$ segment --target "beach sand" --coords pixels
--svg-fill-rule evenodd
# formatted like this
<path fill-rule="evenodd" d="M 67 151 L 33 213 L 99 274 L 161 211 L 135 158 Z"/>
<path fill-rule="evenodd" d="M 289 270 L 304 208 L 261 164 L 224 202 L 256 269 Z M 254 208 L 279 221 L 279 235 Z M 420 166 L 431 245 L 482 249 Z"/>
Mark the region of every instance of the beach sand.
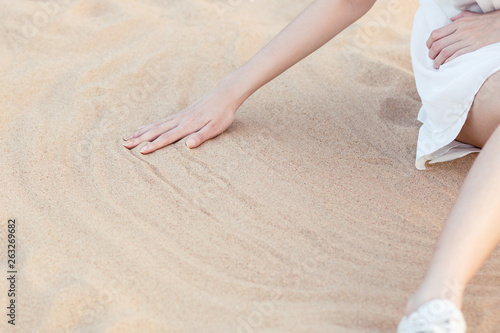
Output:
<path fill-rule="evenodd" d="M 122 137 L 139 127 L 181 110 L 207 94 L 227 74 L 247 61 L 311 1 L 211 0 L 94 0 L 0 1 L 0 6 L 0 29 L 1 163 L 1 276 L 7 276 L 7 220 L 16 219 L 15 284 L 16 332 L 394 332 L 409 298 L 422 281 L 440 230 L 476 155 L 430 166 L 427 171 L 415 170 L 414 161 L 419 123 L 416 118 L 421 104 L 414 84 L 409 49 L 411 26 L 418 1 L 380 0 L 370 13 L 331 42 L 251 96 L 239 110 L 233 125 L 223 134 L 190 151 L 183 140 L 147 156 L 123 147 Z M 500 251 L 496 250 L 473 280 L 465 293 L 464 314 L 471 332 L 500 332 Z M 9 280 L 0 278 L 1 332 L 15 332 L 7 320 Z"/>

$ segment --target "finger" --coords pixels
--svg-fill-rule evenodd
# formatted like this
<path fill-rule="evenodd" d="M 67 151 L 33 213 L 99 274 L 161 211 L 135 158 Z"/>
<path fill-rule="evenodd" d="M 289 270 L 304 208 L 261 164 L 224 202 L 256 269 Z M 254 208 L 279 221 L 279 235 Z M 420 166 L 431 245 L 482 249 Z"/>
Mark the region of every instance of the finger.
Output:
<path fill-rule="evenodd" d="M 153 141 L 147 145 L 140 149 L 140 153 L 145 154 L 151 153 L 174 142 L 175 142 L 184 137 L 190 132 L 185 129 L 180 129 L 179 127 L 175 127 L 175 128 L 169 131 L 164 133 L 158 137 Z"/>
<path fill-rule="evenodd" d="M 154 140 L 164 133 L 173 129 L 177 126 L 177 123 L 171 120 L 164 123 L 160 124 L 155 127 L 152 127 L 145 131 L 139 136 L 129 140 L 123 144 L 127 148 L 131 149 L 135 147 L 141 143 L 146 141 L 150 141 Z"/>
<path fill-rule="evenodd" d="M 127 141 L 135 138 L 141 135 L 146 132 L 155 125 L 153 124 L 149 124 L 151 125 L 145 125 L 140 127 L 133 132 L 127 136 L 122 139 L 125 141 Z"/>
<path fill-rule="evenodd" d="M 186 146 L 191 149 L 199 146 L 204 142 L 218 135 L 222 131 L 217 131 L 216 128 L 212 122 L 209 122 L 202 128 L 198 131 L 194 133 L 189 136 L 188 137 L 186 141 Z"/>
<path fill-rule="evenodd" d="M 455 54 L 461 50 L 467 47 L 468 46 L 461 44 L 463 43 L 455 43 L 443 49 L 440 53 L 435 59 L 434 64 L 434 68 L 439 68 L 442 64 L 446 62 L 450 59 L 450 61 L 455 58 L 456 58 Z"/>
<path fill-rule="evenodd" d="M 454 53 L 453 56 L 449 57 L 444 63 L 447 63 L 462 55 L 473 51 L 473 49 L 469 47 L 465 47 L 467 48 L 463 48 Z"/>
<path fill-rule="evenodd" d="M 433 44 L 429 50 L 429 58 L 434 60 L 442 53 L 444 49 L 448 48 L 456 44 L 462 42 L 455 35 L 451 35 L 443 38 L 433 43 Z"/>
<path fill-rule="evenodd" d="M 428 49 L 432 49 L 431 48 L 435 42 L 439 41 L 439 40 L 452 34 L 457 30 L 456 26 L 452 23 L 433 31 L 430 35 L 426 43 Z"/>
<path fill-rule="evenodd" d="M 127 141 L 140 136 L 154 127 L 160 125 L 169 121 L 173 119 L 175 117 L 173 116 L 165 118 L 150 124 L 142 126 L 138 128 L 133 132 L 127 136 L 122 139 L 126 141 Z"/>
<path fill-rule="evenodd" d="M 469 11 L 464 11 L 459 14 L 451 18 L 450 20 L 455 21 L 460 19 L 464 17 L 466 17 L 478 15 L 478 13 L 476 13 Z"/>

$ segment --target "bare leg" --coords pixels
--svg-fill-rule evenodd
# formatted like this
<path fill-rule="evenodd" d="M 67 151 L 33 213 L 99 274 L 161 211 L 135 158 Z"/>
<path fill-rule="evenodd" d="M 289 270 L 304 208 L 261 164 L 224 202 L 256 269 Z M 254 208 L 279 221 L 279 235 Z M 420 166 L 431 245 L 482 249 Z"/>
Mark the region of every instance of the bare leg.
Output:
<path fill-rule="evenodd" d="M 466 123 L 457 139 L 480 147 L 484 146 L 467 176 L 453 208 L 441 234 L 425 278 L 420 287 L 408 302 L 405 312 L 407 316 L 424 303 L 435 298 L 448 299 L 461 308 L 464 289 L 480 268 L 489 255 L 500 242 L 500 188 L 500 125 L 500 100 L 492 96 L 500 87 L 497 81 L 500 77 L 499 72 L 488 79 L 477 96 Z"/>
<path fill-rule="evenodd" d="M 496 128 L 500 123 L 500 102 L 498 98 L 498 91 L 500 88 L 500 72 L 497 72 L 488 78 L 476 96 L 473 104 L 468 116 L 467 120 L 457 138 L 457 140 L 479 147 L 483 147 Z"/>

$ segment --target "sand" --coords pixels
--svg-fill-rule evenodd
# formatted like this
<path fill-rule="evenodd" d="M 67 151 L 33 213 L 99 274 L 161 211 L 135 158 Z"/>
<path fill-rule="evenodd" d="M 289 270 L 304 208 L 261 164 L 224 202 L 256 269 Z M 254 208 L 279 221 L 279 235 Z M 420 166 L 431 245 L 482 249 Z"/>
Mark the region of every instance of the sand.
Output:
<path fill-rule="evenodd" d="M 7 277 L 7 220 L 16 219 L 16 332 L 394 332 L 407 301 L 422 280 L 443 223 L 476 156 L 430 166 L 426 172 L 414 168 L 420 101 L 414 85 L 409 50 L 409 38 L 417 1 L 379 0 L 372 12 L 333 41 L 251 96 L 238 112 L 234 123 L 225 133 L 194 150 L 187 149 L 183 140 L 147 156 L 122 147 L 122 137 L 136 128 L 183 109 L 213 89 L 225 74 L 242 65 L 311 1 L 210 0 L 98 0 L 4 1 L 0 1 L 1 173 L 1 275 Z M 471 332 L 499 332 L 500 253 L 497 248 L 465 292 L 464 314 Z M 7 322 L 9 280 L 0 278 L 1 332 L 15 332 Z"/>

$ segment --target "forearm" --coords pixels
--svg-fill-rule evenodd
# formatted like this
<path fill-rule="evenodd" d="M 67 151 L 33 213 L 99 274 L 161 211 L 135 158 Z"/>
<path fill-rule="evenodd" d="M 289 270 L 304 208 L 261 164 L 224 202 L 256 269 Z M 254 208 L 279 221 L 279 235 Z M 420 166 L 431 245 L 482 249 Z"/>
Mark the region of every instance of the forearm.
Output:
<path fill-rule="evenodd" d="M 300 14 L 284 29 L 261 50 L 242 66 L 225 78 L 221 84 L 225 88 L 231 89 L 237 96 L 236 97 L 241 103 L 262 86 L 319 48 L 365 14 L 369 10 L 376 0 L 316 0 Z"/>

